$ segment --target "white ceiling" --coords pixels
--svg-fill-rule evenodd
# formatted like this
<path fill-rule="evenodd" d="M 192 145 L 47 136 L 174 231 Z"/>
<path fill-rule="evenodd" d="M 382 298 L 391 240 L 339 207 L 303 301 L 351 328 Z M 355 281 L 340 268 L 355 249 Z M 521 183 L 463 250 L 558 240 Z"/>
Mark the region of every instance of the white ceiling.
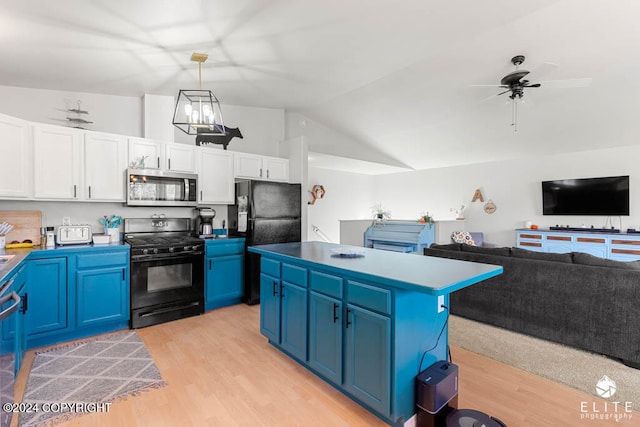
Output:
<path fill-rule="evenodd" d="M 0 85 L 134 96 L 146 93 L 175 95 L 179 89 L 197 86 L 197 65 L 189 60 L 192 52 L 208 53 L 209 59 L 203 66 L 203 87 L 212 88 L 223 104 L 282 108 L 303 114 L 352 138 L 370 149 L 385 153 L 392 163 L 418 169 L 520 157 L 535 154 L 566 152 L 639 143 L 640 87 L 640 4 L 633 0 L 451 0 L 447 1 L 421 0 L 127 0 L 0 0 Z M 510 58 L 519 53 L 527 56 L 522 68 L 531 70 L 548 61 L 560 67 L 542 79 L 594 78 L 591 87 L 566 89 L 544 87 L 526 90 L 525 99 L 535 103 L 520 105 L 517 134 L 511 126 L 511 106 L 505 105 L 506 95 L 488 99 L 497 89 L 470 85 L 495 84 L 513 68 Z"/>

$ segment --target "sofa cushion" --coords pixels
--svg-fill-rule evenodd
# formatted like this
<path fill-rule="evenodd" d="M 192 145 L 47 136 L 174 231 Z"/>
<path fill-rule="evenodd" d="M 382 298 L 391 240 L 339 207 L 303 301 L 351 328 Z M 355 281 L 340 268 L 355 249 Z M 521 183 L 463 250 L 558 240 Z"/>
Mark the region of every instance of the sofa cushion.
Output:
<path fill-rule="evenodd" d="M 510 256 L 510 247 L 486 247 L 466 245 L 462 244 L 460 248 L 461 251 L 466 252 L 480 253 L 482 254 L 502 256 Z"/>
<path fill-rule="evenodd" d="M 470 233 L 465 231 L 454 231 L 451 235 L 451 239 L 456 243 L 471 245 L 475 246 L 476 244 L 472 237 Z"/>
<path fill-rule="evenodd" d="M 460 246 L 462 245 L 458 243 L 442 244 L 438 244 L 434 243 L 430 245 L 430 248 L 435 249 L 452 250 L 456 251 L 460 251 Z"/>
<path fill-rule="evenodd" d="M 640 270 L 640 261 L 633 261 L 627 262 L 608 259 L 602 258 L 585 253 L 579 252 L 573 252 L 573 261 L 575 264 L 579 264 L 597 266 L 617 268 L 635 270 Z"/>
<path fill-rule="evenodd" d="M 547 261 L 558 262 L 573 263 L 573 257 L 571 253 L 555 253 L 537 252 L 515 247 L 511 247 L 511 256 L 517 258 L 522 258 L 538 260 Z"/>

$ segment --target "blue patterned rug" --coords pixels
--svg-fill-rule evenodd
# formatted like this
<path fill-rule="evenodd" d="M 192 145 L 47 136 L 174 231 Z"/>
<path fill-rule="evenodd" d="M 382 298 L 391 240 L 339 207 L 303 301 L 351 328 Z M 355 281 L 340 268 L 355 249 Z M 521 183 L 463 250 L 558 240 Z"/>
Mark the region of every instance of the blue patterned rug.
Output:
<path fill-rule="evenodd" d="M 135 331 L 124 331 L 103 336 L 91 341 L 71 344 L 37 353 L 31 368 L 27 383 L 18 425 L 25 427 L 59 423 L 83 414 L 93 412 L 105 412 L 109 410 L 110 403 L 151 389 L 165 386 L 160 373 L 145 345 Z"/>

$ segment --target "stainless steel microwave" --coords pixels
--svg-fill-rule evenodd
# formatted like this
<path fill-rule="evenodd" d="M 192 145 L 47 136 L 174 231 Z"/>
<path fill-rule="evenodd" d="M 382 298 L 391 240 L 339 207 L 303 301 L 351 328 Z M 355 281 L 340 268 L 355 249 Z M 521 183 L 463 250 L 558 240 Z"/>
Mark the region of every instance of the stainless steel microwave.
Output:
<path fill-rule="evenodd" d="M 127 169 L 127 200 L 126 204 L 129 206 L 197 206 L 197 190 L 198 192 L 197 174 L 171 172 L 148 169 Z"/>

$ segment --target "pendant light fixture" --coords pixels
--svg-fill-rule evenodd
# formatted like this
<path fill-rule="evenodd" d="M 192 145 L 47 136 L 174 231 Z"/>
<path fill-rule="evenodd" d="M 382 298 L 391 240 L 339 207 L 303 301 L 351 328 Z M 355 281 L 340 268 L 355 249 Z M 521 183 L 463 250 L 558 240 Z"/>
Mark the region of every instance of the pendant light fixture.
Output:
<path fill-rule="evenodd" d="M 172 123 L 184 132 L 190 135 L 211 135 L 222 136 L 226 134 L 221 110 L 219 101 L 211 90 L 202 90 L 202 84 L 201 71 L 202 63 L 208 59 L 208 55 L 200 53 L 193 53 L 191 57 L 191 61 L 198 62 L 198 72 L 199 90 L 180 90 L 178 95 Z"/>

